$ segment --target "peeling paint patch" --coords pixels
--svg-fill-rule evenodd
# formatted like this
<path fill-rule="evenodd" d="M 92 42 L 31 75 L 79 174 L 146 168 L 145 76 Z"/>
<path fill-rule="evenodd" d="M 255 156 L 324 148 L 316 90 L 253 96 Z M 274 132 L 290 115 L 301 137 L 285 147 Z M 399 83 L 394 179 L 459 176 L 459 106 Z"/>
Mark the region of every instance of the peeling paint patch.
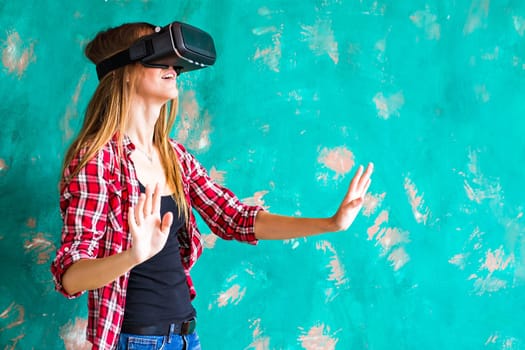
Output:
<path fill-rule="evenodd" d="M 225 179 L 226 171 L 221 171 L 216 169 L 215 166 L 212 166 L 209 172 L 210 178 L 219 184 L 224 185 L 225 183 Z"/>
<path fill-rule="evenodd" d="M 375 213 L 376 209 L 381 205 L 386 195 L 386 192 L 379 194 L 373 194 L 369 192 L 364 197 L 362 213 L 363 215 L 368 217 Z"/>
<path fill-rule="evenodd" d="M 88 77 L 88 73 L 84 73 L 80 78 L 76 86 L 74 93 L 68 106 L 66 110 L 65 114 L 60 123 L 62 129 L 64 133 L 63 138 L 65 140 L 70 140 L 74 135 L 74 131 L 71 122 L 78 117 L 78 104 L 81 92 L 84 85 Z"/>
<path fill-rule="evenodd" d="M 0 319 L 12 320 L 10 323 L 0 329 L 0 333 L 7 329 L 11 329 L 12 328 L 20 325 L 24 322 L 25 314 L 25 308 L 21 305 L 12 302 L 5 310 L 0 313 Z"/>
<path fill-rule="evenodd" d="M 339 340 L 336 336 L 330 333 L 330 327 L 323 324 L 311 327 L 306 333 L 302 329 L 303 334 L 299 336 L 299 341 L 303 349 L 310 350 L 334 350 Z"/>
<path fill-rule="evenodd" d="M 30 240 L 26 240 L 24 244 L 24 248 L 26 253 L 31 252 L 37 252 L 37 264 L 44 264 L 48 262 L 52 253 L 56 250 L 55 246 L 50 240 L 45 237 L 43 233 L 39 232 Z"/>
<path fill-rule="evenodd" d="M 257 47 L 256 51 L 253 57 L 254 61 L 260 60 L 271 70 L 275 72 L 280 72 L 280 63 L 282 55 L 281 48 L 281 35 L 283 29 L 281 25 L 281 28 L 273 30 L 268 30 L 263 33 L 260 29 L 255 31 L 254 35 L 260 36 L 271 33 L 271 46 L 267 46 L 263 48 Z"/>
<path fill-rule="evenodd" d="M 395 271 L 397 271 L 407 263 L 410 259 L 404 248 L 405 247 L 399 247 L 393 251 L 389 254 L 388 259 L 391 263 L 394 270 Z"/>
<path fill-rule="evenodd" d="M 90 350 L 92 345 L 86 339 L 86 334 L 87 320 L 83 319 L 77 317 L 74 322 L 70 321 L 65 325 L 61 327 L 60 332 L 60 338 L 64 341 L 64 345 L 66 350 Z"/>
<path fill-rule="evenodd" d="M 506 270 L 508 266 L 514 263 L 515 259 L 513 254 L 508 255 L 507 257 L 502 247 L 495 250 L 488 249 L 485 255 L 485 259 L 479 268 L 480 274 L 473 274 L 469 276 L 468 280 L 474 280 L 474 290 L 476 294 L 481 295 L 487 293 L 496 292 L 507 287 L 507 280 L 503 279 L 498 276 L 495 276 L 497 272 Z M 485 271 L 489 271 L 484 276 Z"/>
<path fill-rule="evenodd" d="M 0 174 L 9 169 L 9 167 L 8 167 L 6 162 L 5 161 L 5 160 L 0 158 Z"/>
<path fill-rule="evenodd" d="M 348 284 L 348 279 L 343 265 L 341 262 L 337 252 L 330 242 L 324 240 L 317 242 L 316 247 L 317 250 L 321 250 L 326 253 L 329 252 L 331 255 L 330 261 L 327 266 L 330 270 L 330 274 L 327 279 L 334 282 L 336 287 L 339 287 L 343 285 Z"/>
<path fill-rule="evenodd" d="M 374 224 L 368 228 L 367 232 L 369 240 L 375 239 L 377 245 L 381 247 L 380 256 L 387 256 L 388 261 L 390 261 L 395 272 L 402 267 L 411 259 L 404 248 L 405 244 L 410 242 L 409 237 L 409 233 L 396 227 L 388 227 L 389 212 L 387 210 L 383 210 L 376 218 Z"/>
<path fill-rule="evenodd" d="M 470 34 L 476 30 L 480 28 L 486 27 L 486 21 L 488 16 L 490 0 L 472 0 L 468 16 L 466 22 L 464 26 L 463 33 L 466 35 Z"/>
<path fill-rule="evenodd" d="M 458 266 L 462 271 L 465 267 L 465 263 L 466 255 L 464 254 L 457 254 L 448 260 L 449 263 Z"/>
<path fill-rule="evenodd" d="M 513 263 L 515 259 L 513 254 L 505 258 L 505 252 L 503 251 L 503 247 L 499 247 L 499 248 L 493 251 L 490 248 L 486 253 L 486 257 L 485 261 L 481 267 L 485 269 L 492 273 L 499 270 L 502 271 L 506 269 L 509 264 Z"/>
<path fill-rule="evenodd" d="M 193 150 L 203 151 L 207 149 L 211 146 L 210 136 L 211 132 L 211 117 L 207 111 L 201 112 L 197 100 L 195 90 L 189 90 L 183 94 L 181 101 L 181 109 L 177 138 L 178 141 L 187 145 L 187 147 Z"/>
<path fill-rule="evenodd" d="M 256 206 L 260 206 L 267 210 L 269 209 L 269 206 L 266 206 L 263 197 L 269 192 L 265 190 L 261 191 L 259 191 L 255 192 L 253 196 L 242 199 L 242 202 L 248 205 Z"/>
<path fill-rule="evenodd" d="M 203 245 L 204 248 L 211 249 L 215 247 L 216 242 L 218 238 L 218 236 L 212 233 L 208 233 L 210 234 L 202 234 L 201 237 Z"/>
<path fill-rule="evenodd" d="M 14 31 L 9 32 L 6 40 L 2 44 L 3 49 L 2 52 L 2 64 L 7 70 L 9 74 L 14 73 L 20 78 L 22 77 L 30 63 L 35 62 L 36 58 L 34 54 L 34 42 L 27 44 L 23 42 L 18 32 Z"/>
<path fill-rule="evenodd" d="M 237 305 L 243 298 L 246 292 L 246 287 L 242 287 L 238 284 L 234 284 L 229 288 L 221 293 L 217 299 L 217 303 L 219 307 L 223 307 L 229 304 Z"/>
<path fill-rule="evenodd" d="M 18 342 L 25 337 L 25 334 L 20 334 L 14 338 L 10 339 L 11 344 L 6 344 L 3 350 L 14 350 L 18 349 L 17 346 Z"/>
<path fill-rule="evenodd" d="M 335 172 L 334 179 L 336 179 L 347 174 L 351 170 L 354 165 L 354 156 L 352 152 L 345 147 L 341 146 L 332 149 L 324 148 L 319 152 L 318 162 Z"/>
<path fill-rule="evenodd" d="M 32 217 L 31 217 L 29 218 L 28 218 L 26 222 L 26 226 L 30 228 L 35 228 L 36 226 L 36 219 Z"/>
<path fill-rule="evenodd" d="M 378 242 L 382 249 L 382 255 L 386 255 L 392 248 L 397 246 L 402 243 L 408 243 L 409 241 L 408 236 L 408 232 L 400 230 L 401 229 L 388 227 L 383 229 L 382 229 L 376 237 L 377 242 Z"/>
<path fill-rule="evenodd" d="M 409 177 L 405 177 L 404 187 L 407 193 L 414 217 L 417 222 L 420 223 L 426 224 L 430 212 L 429 208 L 424 205 L 423 195 L 418 196 L 418 191 L 415 185 Z"/>
<path fill-rule="evenodd" d="M 389 96 L 384 96 L 382 92 L 378 93 L 374 96 L 373 101 L 376 107 L 377 111 L 379 117 L 386 120 L 393 116 L 398 116 L 400 115 L 399 111 L 403 106 L 405 102 L 404 95 L 402 91 L 401 91 Z"/>
<path fill-rule="evenodd" d="M 423 10 L 417 11 L 409 17 L 412 22 L 419 28 L 424 29 L 427 39 L 432 40 L 439 40 L 440 38 L 441 27 L 437 20 L 437 16 L 431 12 L 428 6 Z"/>
<path fill-rule="evenodd" d="M 311 26 L 307 25 L 303 25 L 301 26 L 303 30 L 301 33 L 303 37 L 302 41 L 306 41 L 313 53 L 319 56 L 327 54 L 336 65 L 339 61 L 338 43 L 335 38 L 332 28 L 331 20 L 318 19 L 315 24 Z"/>
<path fill-rule="evenodd" d="M 245 349 L 260 350 L 270 350 L 270 339 L 268 336 L 264 336 L 261 329 L 261 318 L 249 321 L 251 322 L 250 328 L 253 329 L 252 335 L 253 339 L 252 343 Z"/>
<path fill-rule="evenodd" d="M 469 151 L 468 174 L 460 173 L 464 178 L 464 188 L 469 199 L 479 204 L 483 201 L 489 199 L 500 202 L 503 198 L 501 185 L 499 184 L 497 180 L 492 180 L 485 177 L 478 168 L 478 152 L 474 151 Z"/>
<path fill-rule="evenodd" d="M 384 223 L 388 223 L 389 213 L 387 210 L 383 210 L 376 218 L 374 224 L 370 227 L 368 228 L 367 232 L 368 236 L 368 240 L 372 240 L 372 239 L 377 232 L 379 232 L 380 226 Z"/>

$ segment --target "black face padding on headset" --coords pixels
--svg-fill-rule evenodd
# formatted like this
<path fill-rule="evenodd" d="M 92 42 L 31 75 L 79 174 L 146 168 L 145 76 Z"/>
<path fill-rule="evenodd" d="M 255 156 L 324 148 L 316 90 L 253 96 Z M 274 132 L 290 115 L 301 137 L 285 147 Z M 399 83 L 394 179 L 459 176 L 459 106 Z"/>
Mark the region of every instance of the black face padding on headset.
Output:
<path fill-rule="evenodd" d="M 108 72 L 134 62 L 139 62 L 147 67 L 165 68 L 174 67 L 178 74 L 189 71 L 204 68 L 214 64 L 216 59 L 216 53 L 214 43 L 212 37 L 207 33 L 193 26 L 179 22 L 174 22 L 162 28 L 156 27 L 154 33 L 139 39 L 127 49 L 120 52 L 100 62 L 96 67 L 98 77 L 100 81 Z"/>

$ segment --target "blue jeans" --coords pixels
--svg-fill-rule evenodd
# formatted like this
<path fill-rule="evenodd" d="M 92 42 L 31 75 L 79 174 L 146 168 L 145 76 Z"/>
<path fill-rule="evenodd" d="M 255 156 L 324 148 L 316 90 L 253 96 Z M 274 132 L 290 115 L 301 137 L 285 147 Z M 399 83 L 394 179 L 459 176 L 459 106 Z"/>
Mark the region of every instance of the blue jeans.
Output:
<path fill-rule="evenodd" d="M 197 333 L 195 332 L 191 334 L 185 335 L 170 334 L 169 336 L 160 336 L 138 335 L 123 333 L 120 334 L 119 341 L 118 350 L 201 350 L 201 345 Z"/>

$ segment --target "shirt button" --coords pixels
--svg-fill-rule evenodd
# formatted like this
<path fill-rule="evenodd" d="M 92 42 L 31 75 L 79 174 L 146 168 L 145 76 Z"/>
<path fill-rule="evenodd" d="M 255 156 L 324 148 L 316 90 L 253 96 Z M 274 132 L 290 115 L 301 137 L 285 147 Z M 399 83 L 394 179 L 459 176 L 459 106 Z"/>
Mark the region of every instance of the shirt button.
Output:
<path fill-rule="evenodd" d="M 69 247 L 67 247 L 63 250 L 66 252 L 69 252 Z"/>

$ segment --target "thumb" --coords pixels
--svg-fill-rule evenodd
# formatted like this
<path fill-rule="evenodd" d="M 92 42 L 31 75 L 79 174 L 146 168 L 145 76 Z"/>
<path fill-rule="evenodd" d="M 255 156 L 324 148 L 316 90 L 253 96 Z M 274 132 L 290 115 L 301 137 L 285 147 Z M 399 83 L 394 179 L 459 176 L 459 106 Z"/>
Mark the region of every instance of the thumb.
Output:
<path fill-rule="evenodd" d="M 173 215 L 170 211 L 163 216 L 160 229 L 161 229 L 161 232 L 165 234 L 168 234 L 171 226 L 173 222 Z"/>

